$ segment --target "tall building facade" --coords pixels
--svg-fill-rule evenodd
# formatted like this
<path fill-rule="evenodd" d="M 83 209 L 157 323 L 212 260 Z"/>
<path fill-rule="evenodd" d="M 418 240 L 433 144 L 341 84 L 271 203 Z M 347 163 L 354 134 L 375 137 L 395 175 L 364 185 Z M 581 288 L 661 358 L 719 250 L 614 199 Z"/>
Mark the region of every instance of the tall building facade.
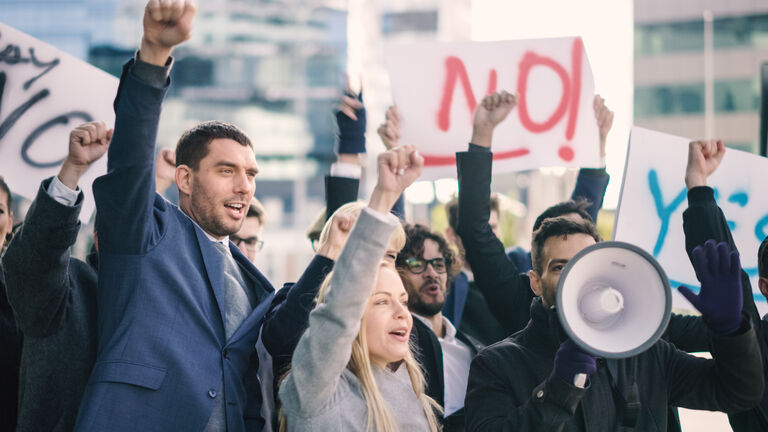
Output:
<path fill-rule="evenodd" d="M 768 60 L 768 2 L 756 0 L 704 0 L 677 2 L 658 0 L 643 0 L 634 2 L 635 36 L 634 73 L 635 77 L 634 114 L 636 125 L 687 137 L 702 137 L 709 132 L 716 137 L 722 137 L 728 146 L 754 153 L 758 153 L 760 86 L 759 81 L 760 65 Z M 711 115 L 708 126 L 708 107 Z"/>

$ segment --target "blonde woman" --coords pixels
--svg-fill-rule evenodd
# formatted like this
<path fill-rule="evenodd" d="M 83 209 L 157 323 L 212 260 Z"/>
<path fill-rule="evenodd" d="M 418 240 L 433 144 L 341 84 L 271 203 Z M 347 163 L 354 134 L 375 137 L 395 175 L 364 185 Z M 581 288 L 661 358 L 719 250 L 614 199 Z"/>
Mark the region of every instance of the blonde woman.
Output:
<path fill-rule="evenodd" d="M 410 351 L 409 342 L 412 320 L 407 308 L 407 294 L 398 275 L 391 265 L 382 262 L 393 232 L 400 236 L 400 247 L 404 241 L 404 234 L 397 218 L 389 214 L 389 210 L 405 188 L 418 178 L 423 166 L 423 159 L 413 147 L 405 146 L 381 154 L 378 159 L 378 182 L 372 194 L 369 206 L 361 212 L 341 254 L 329 283 L 320 294 L 318 305 L 310 314 L 309 327 L 301 338 L 294 354 L 291 369 L 280 386 L 280 398 L 283 405 L 284 429 L 288 431 L 362 431 L 375 432 L 438 431 L 439 427 L 435 414 L 436 405 L 424 392 L 424 378 Z"/>

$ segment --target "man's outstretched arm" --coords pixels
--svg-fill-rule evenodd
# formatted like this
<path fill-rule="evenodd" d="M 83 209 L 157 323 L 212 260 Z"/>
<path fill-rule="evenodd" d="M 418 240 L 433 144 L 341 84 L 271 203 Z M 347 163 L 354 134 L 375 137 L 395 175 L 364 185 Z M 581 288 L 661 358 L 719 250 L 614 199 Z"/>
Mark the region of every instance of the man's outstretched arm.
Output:
<path fill-rule="evenodd" d="M 688 207 L 683 214 L 683 227 L 685 235 L 686 251 L 691 259 L 694 248 L 702 245 L 708 240 L 727 243 L 730 250 L 737 250 L 725 216 L 715 201 L 713 189 L 707 185 L 707 179 L 717 168 L 725 155 L 725 148 L 722 141 L 709 140 L 705 141 L 694 141 L 689 144 L 689 153 L 685 176 L 686 185 L 688 190 Z M 711 338 L 705 326 L 699 317 L 682 316 L 672 316 L 665 338 L 680 349 L 690 352 L 706 351 L 710 349 Z M 741 275 L 743 302 L 742 312 L 748 316 L 756 329 L 760 319 L 754 300 L 748 275 L 742 270 Z"/>
<path fill-rule="evenodd" d="M 91 122 L 79 126 L 70 133 L 68 155 L 57 176 L 42 182 L 36 198 L 27 213 L 24 224 L 3 257 L 6 277 L 8 299 L 13 307 L 22 330 L 25 334 L 36 337 L 45 337 L 56 333 L 67 318 L 70 306 L 70 257 L 69 248 L 75 243 L 80 226 L 78 218 L 83 203 L 83 195 L 78 186 L 79 179 L 93 162 L 101 158 L 107 150 L 112 133 L 103 122 Z"/>
<path fill-rule="evenodd" d="M 587 211 L 595 223 L 597 220 L 598 213 L 602 206 L 605 193 L 610 177 L 604 168 L 584 168 L 580 169 L 574 189 L 571 196 L 572 200 L 586 199 L 590 203 Z M 605 104 L 603 98 L 598 95 L 595 95 L 593 106 L 595 116 L 599 132 L 600 148 L 600 155 L 604 164 L 606 153 L 607 136 L 612 126 L 614 114 Z"/>
<path fill-rule="evenodd" d="M 192 2 L 181 0 L 162 2 L 152 0 L 147 5 L 143 19 L 144 31 L 139 52 L 124 68 L 115 102 L 115 130 L 108 154 L 108 173 L 94 181 L 94 192 L 99 216 L 97 225 L 103 253 L 137 254 L 145 253 L 161 234 L 152 222 L 153 204 L 155 200 L 154 170 L 155 144 L 162 101 L 167 87 L 171 61 L 170 56 L 173 47 L 189 38 L 196 7 Z"/>
<path fill-rule="evenodd" d="M 527 281 L 527 276 L 521 275 L 517 268 L 507 257 L 503 245 L 493 232 L 489 224 L 490 210 L 490 194 L 492 155 L 490 151 L 493 129 L 506 117 L 516 104 L 516 96 L 503 92 L 487 96 L 476 109 L 472 140 L 469 151 L 457 153 L 457 166 L 459 186 L 459 218 L 457 230 L 465 250 L 467 260 L 474 274 L 476 283 L 483 294 L 494 316 L 510 335 L 519 330 L 528 322 L 530 304 L 533 294 Z"/>

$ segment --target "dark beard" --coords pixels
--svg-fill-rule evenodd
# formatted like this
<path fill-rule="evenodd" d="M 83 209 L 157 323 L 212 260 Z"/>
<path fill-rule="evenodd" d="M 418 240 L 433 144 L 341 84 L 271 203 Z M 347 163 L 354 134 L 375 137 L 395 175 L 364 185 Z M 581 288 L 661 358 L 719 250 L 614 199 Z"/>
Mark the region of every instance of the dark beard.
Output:
<path fill-rule="evenodd" d="M 204 192 L 204 189 L 195 183 L 193 186 L 193 193 L 190 199 L 190 208 L 191 214 L 188 214 L 203 230 L 212 235 L 218 237 L 224 237 L 237 233 L 242 225 L 244 218 L 241 221 L 240 225 L 234 231 L 218 221 L 215 212 L 210 203 L 216 202 Z"/>
<path fill-rule="evenodd" d="M 444 305 L 444 302 L 428 304 L 423 302 L 419 296 L 413 296 L 409 301 L 409 309 L 414 313 L 426 317 L 431 317 L 441 312 Z"/>

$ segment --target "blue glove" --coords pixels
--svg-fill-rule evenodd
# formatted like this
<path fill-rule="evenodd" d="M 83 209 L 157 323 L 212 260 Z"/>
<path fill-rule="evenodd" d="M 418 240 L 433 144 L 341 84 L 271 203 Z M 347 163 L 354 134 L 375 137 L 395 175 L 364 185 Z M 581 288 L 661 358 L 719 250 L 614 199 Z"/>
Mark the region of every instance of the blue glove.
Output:
<path fill-rule="evenodd" d="M 357 122 L 339 110 L 335 113 L 338 130 L 338 154 L 357 154 L 366 152 L 365 134 L 367 122 L 365 106 L 354 111 L 357 118 Z M 362 92 L 356 98 L 362 103 Z M 354 97 L 354 95 L 345 92 L 345 96 Z"/>
<path fill-rule="evenodd" d="M 717 243 L 713 240 L 707 240 L 704 245 L 697 246 L 692 252 L 691 259 L 697 278 L 701 283 L 701 291 L 699 295 L 694 294 L 688 287 L 681 286 L 677 289 L 684 296 L 701 312 L 703 320 L 714 333 L 723 336 L 735 333 L 741 327 L 743 299 L 741 279 L 741 269 L 738 250 L 730 251 L 727 243 L 723 242 Z"/>
<path fill-rule="evenodd" d="M 577 374 L 581 374 L 592 375 L 597 371 L 596 358 L 583 350 L 571 340 L 569 339 L 561 344 L 555 355 L 554 364 L 554 370 L 555 374 L 568 383 L 572 385 Z"/>

